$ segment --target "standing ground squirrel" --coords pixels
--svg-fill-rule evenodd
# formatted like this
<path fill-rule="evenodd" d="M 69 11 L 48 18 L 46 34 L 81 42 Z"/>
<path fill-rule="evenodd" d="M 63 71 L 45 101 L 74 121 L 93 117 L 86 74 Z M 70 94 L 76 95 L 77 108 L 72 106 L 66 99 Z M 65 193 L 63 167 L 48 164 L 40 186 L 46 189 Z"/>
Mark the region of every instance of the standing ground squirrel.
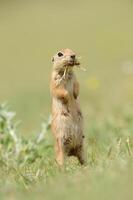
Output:
<path fill-rule="evenodd" d="M 55 144 L 56 160 L 59 165 L 63 165 L 65 156 L 76 156 L 81 164 L 85 164 L 84 147 L 83 122 L 83 118 L 82 113 L 80 109 L 79 102 L 79 84 L 76 79 L 76 77 L 73 71 L 73 67 L 80 64 L 75 54 L 71 49 L 65 49 L 58 52 L 52 59 L 53 63 L 53 67 L 51 83 L 52 103 L 52 131 L 54 135 L 55 139 Z"/>

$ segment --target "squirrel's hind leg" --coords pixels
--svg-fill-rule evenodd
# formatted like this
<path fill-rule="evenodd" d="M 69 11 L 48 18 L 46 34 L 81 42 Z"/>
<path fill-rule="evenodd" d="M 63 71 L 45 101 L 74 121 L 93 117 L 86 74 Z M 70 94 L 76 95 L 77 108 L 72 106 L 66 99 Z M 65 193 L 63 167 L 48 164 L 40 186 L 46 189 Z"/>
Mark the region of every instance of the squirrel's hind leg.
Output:
<path fill-rule="evenodd" d="M 81 165 L 85 165 L 86 163 L 86 158 L 83 144 L 79 146 L 77 150 L 76 156 L 78 159 Z"/>
<path fill-rule="evenodd" d="M 64 162 L 64 152 L 61 140 L 61 138 L 58 138 L 57 140 L 56 138 L 55 147 L 56 159 L 57 163 L 61 166 L 63 166 Z"/>

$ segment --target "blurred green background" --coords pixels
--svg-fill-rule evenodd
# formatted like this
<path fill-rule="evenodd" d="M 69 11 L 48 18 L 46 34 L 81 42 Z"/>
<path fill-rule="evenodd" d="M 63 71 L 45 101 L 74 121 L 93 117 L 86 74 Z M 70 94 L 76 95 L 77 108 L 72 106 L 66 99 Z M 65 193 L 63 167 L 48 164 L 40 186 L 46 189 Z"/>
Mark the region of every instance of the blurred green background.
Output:
<path fill-rule="evenodd" d="M 13 133 L 11 125 L 9 131 L 6 127 L 6 132 L 0 130 L 0 199 L 33 199 L 67 199 L 71 200 L 78 199 L 107 199 L 126 200 L 133 199 L 132 191 L 133 179 L 133 114 L 132 110 L 133 106 L 133 0 L 57 0 L 0 0 L 0 103 L 7 101 L 10 106 L 10 110 L 15 110 L 17 114 L 17 119 L 22 120 L 19 131 L 17 133 L 18 138 L 17 142 L 8 140 L 7 132 Z M 77 160 L 69 159 L 65 166 L 64 171 L 61 172 L 54 159 L 52 135 L 49 130 L 43 143 L 36 143 L 37 133 L 41 132 L 41 127 L 42 117 L 48 119 L 51 109 L 51 98 L 49 90 L 49 86 L 52 67 L 51 58 L 57 51 L 64 48 L 69 48 L 76 52 L 81 57 L 82 67 L 87 68 L 86 72 L 80 70 L 75 68 L 75 72 L 80 83 L 80 99 L 85 121 L 86 146 L 88 165 L 83 167 L 78 165 Z M 19 139 L 21 134 L 24 134 L 23 140 Z M 5 144 L 3 137 L 7 138 Z M 19 153 L 14 150 L 19 148 Z M 9 118 L 11 113 L 7 113 Z"/>
<path fill-rule="evenodd" d="M 40 126 L 41 119 L 41 115 L 47 118 L 51 111 L 51 99 L 49 89 L 50 78 L 52 67 L 51 58 L 56 51 L 66 47 L 76 51 L 78 55 L 82 57 L 82 66 L 86 68 L 88 72 L 83 72 L 75 69 L 76 73 L 81 85 L 80 89 L 81 103 L 85 118 L 86 125 L 91 117 L 104 117 L 117 108 L 127 106 L 133 102 L 133 1 L 129 0 L 77 0 L 55 0 L 40 0 L 36 1 L 24 0 L 0 0 L 0 102 L 7 101 L 10 103 L 12 109 L 17 112 L 17 118 L 22 120 L 21 128 L 24 133 L 30 134 L 37 131 Z"/>

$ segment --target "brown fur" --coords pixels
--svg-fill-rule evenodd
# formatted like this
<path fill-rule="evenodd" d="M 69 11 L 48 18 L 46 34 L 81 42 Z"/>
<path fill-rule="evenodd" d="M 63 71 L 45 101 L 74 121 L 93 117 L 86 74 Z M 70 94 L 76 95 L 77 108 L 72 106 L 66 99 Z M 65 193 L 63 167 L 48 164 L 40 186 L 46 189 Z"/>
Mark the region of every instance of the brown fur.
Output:
<path fill-rule="evenodd" d="M 53 63 L 53 69 L 51 82 L 52 104 L 52 129 L 55 139 L 55 145 L 56 159 L 59 165 L 63 165 L 65 156 L 76 156 L 81 164 L 84 164 L 85 160 L 84 155 L 84 147 L 83 122 L 83 118 L 82 113 L 80 109 L 79 102 L 79 84 L 76 79 L 75 75 L 73 71 L 73 66 L 75 65 L 79 65 L 79 63 L 74 52 L 69 49 L 65 49 L 65 50 L 60 51 L 61 55 L 57 53 L 52 59 Z M 67 70 L 65 75 L 65 72 L 66 68 Z"/>

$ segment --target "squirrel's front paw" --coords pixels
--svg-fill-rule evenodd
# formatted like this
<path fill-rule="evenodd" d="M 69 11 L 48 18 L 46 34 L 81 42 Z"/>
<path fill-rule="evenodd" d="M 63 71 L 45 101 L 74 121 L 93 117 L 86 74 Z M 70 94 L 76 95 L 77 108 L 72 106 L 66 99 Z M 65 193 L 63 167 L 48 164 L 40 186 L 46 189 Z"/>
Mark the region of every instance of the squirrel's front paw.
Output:
<path fill-rule="evenodd" d="M 69 98 L 69 93 L 66 91 L 65 90 L 61 98 L 61 100 L 64 101 L 62 102 L 66 104 L 68 102 Z"/>

